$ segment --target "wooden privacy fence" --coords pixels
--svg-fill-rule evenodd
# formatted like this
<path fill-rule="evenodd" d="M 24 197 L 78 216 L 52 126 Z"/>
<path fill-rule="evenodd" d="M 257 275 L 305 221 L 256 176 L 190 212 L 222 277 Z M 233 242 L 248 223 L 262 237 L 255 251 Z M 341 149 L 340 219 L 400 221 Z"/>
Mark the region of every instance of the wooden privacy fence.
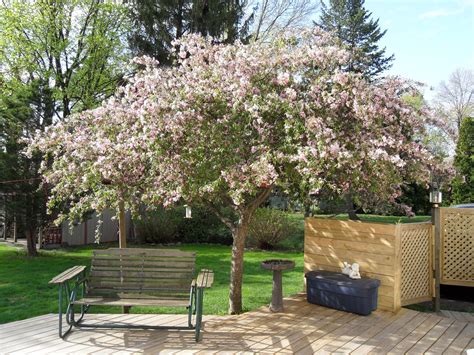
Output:
<path fill-rule="evenodd" d="M 321 269 L 321 270 L 340 271 L 344 261 L 360 263 L 361 275 L 381 280 L 381 285 L 379 289 L 378 304 L 380 309 L 398 312 L 400 306 L 432 299 L 433 292 L 432 241 L 432 223 L 394 224 L 369 223 L 354 221 L 342 221 L 325 219 L 307 218 L 305 222 L 305 243 L 304 254 L 305 272 Z"/>
<path fill-rule="evenodd" d="M 440 208 L 441 253 L 441 284 L 468 286 L 474 287 L 474 209 L 464 208 Z"/>

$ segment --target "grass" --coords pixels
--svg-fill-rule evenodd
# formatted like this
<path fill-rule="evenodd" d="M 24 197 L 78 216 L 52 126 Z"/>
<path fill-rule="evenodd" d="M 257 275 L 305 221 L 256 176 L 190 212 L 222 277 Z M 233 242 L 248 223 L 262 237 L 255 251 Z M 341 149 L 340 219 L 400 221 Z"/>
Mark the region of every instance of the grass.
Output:
<path fill-rule="evenodd" d="M 48 313 L 56 313 L 58 305 L 57 287 L 48 285 L 48 280 L 68 268 L 75 265 L 90 265 L 90 260 L 93 247 L 89 246 L 55 251 L 41 251 L 40 256 L 36 258 L 27 257 L 24 251 L 11 247 L 0 245 L 0 324 L 32 317 Z M 269 303 L 271 299 L 272 277 L 271 272 L 261 269 L 260 264 L 264 259 L 282 258 L 294 260 L 297 268 L 283 273 L 283 287 L 285 296 L 302 291 L 303 287 L 303 254 L 299 252 L 278 252 L 246 251 L 244 268 L 245 272 L 243 284 L 243 307 L 245 312 Z M 228 305 L 228 289 L 230 270 L 230 260 L 231 250 L 229 246 L 211 245 L 182 245 L 174 248 L 197 252 L 197 269 L 208 268 L 215 270 L 215 281 L 212 288 L 205 291 L 204 304 L 204 314 L 226 314 Z M 159 309 L 148 307 L 133 307 L 131 313 L 150 313 L 155 312 L 184 313 L 185 309 Z M 121 307 L 93 307 L 90 312 L 99 312 L 116 313 L 121 311 Z M 100 247 L 110 247 L 106 245 Z"/>

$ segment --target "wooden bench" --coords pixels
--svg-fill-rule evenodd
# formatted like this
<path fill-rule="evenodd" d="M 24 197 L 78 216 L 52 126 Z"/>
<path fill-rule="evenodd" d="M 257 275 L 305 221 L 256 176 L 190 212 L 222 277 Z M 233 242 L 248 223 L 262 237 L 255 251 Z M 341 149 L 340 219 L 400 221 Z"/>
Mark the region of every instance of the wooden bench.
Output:
<path fill-rule="evenodd" d="M 49 284 L 59 284 L 59 335 L 62 339 L 74 327 L 119 328 L 172 329 L 194 329 L 196 341 L 198 342 L 201 328 L 204 289 L 211 287 L 213 280 L 213 272 L 204 268 L 194 280 L 195 270 L 195 253 L 164 249 L 140 249 L 136 248 L 124 249 L 113 248 L 105 250 L 94 250 L 90 270 L 87 276 L 87 266 L 76 266 L 69 269 L 52 279 Z M 95 305 L 128 307 L 137 306 L 172 307 L 185 307 L 188 311 L 188 327 L 177 327 L 113 324 L 82 324 L 83 317 L 90 307 Z M 64 293 L 67 300 L 67 308 L 65 318 L 69 327 L 63 334 L 62 327 L 62 305 Z M 79 318 L 75 320 L 75 306 L 81 309 Z"/>

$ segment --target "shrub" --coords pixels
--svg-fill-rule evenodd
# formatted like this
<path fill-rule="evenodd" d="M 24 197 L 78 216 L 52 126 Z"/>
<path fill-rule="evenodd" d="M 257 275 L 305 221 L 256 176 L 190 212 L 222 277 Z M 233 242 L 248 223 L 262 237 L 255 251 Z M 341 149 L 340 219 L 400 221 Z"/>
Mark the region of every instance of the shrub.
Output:
<path fill-rule="evenodd" d="M 230 231 L 212 211 L 202 206 L 192 206 L 192 218 L 188 219 L 182 218 L 179 228 L 179 240 L 186 243 L 209 243 L 231 245 L 232 243 L 232 236 Z M 185 215 L 184 207 L 179 207 L 181 217 Z"/>
<path fill-rule="evenodd" d="M 157 243 L 171 243 L 177 241 L 179 236 L 178 232 L 179 232 L 180 217 L 175 209 L 164 209 L 162 206 L 154 210 L 147 211 L 141 214 L 141 219 L 135 221 L 137 238 L 140 242 Z"/>
<path fill-rule="evenodd" d="M 285 239 L 297 233 L 297 225 L 286 213 L 280 210 L 268 208 L 258 208 L 256 211 L 249 225 L 249 244 L 257 247 L 261 249 L 273 249 L 281 242 Z"/>
<path fill-rule="evenodd" d="M 177 242 L 188 243 L 212 243 L 229 245 L 232 244 L 232 237 L 229 230 L 217 217 L 214 213 L 203 207 L 199 206 L 192 206 L 192 212 L 193 218 L 189 219 L 184 218 L 185 214 L 185 210 L 183 206 L 165 209 L 161 207 L 156 210 L 147 211 L 143 213 L 140 220 L 135 221 L 136 227 L 137 238 L 140 243 L 173 243 Z"/>

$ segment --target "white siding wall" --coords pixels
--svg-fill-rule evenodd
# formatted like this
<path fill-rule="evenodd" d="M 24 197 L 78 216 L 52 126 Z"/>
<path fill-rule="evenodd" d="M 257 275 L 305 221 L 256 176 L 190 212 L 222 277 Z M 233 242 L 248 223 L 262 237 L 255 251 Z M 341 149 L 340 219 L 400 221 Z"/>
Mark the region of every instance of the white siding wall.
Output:
<path fill-rule="evenodd" d="M 63 243 L 67 243 L 70 245 L 81 245 L 95 243 L 95 232 L 98 221 L 98 217 L 97 213 L 94 213 L 91 218 L 84 222 L 82 222 L 73 227 L 71 232 L 68 221 L 62 224 L 62 239 Z M 100 242 L 109 242 L 118 241 L 118 219 L 112 219 L 114 213 L 110 210 L 105 210 L 102 217 L 103 221 L 101 228 L 101 235 Z M 127 238 L 130 238 L 131 216 L 128 211 L 126 214 L 126 226 Z M 87 224 L 87 228 L 85 228 L 85 224 Z M 86 239 L 88 243 L 85 243 Z"/>

